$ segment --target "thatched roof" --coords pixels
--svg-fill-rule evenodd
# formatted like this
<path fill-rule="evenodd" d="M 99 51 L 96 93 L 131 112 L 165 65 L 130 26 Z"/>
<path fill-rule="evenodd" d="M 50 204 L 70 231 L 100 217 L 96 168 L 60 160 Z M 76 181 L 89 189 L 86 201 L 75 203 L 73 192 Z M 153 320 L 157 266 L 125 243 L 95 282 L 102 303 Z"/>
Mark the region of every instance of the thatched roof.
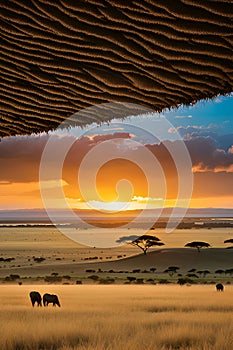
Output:
<path fill-rule="evenodd" d="M 0 136 L 31 133 L 53 129 L 64 119 L 83 108 L 99 103 L 117 101 L 138 103 L 158 111 L 183 104 L 194 103 L 200 99 L 211 98 L 219 94 L 225 94 L 233 91 L 233 67 L 232 63 L 233 51 L 233 2 L 229 0 L 163 0 L 159 1 L 143 0 L 31 0 L 26 1 L 16 0 L 4 0 L 0 2 L 1 16 L 1 93 Z M 93 121 L 80 117 L 79 124 L 84 125 Z M 104 118 L 99 116 L 99 123 Z"/>

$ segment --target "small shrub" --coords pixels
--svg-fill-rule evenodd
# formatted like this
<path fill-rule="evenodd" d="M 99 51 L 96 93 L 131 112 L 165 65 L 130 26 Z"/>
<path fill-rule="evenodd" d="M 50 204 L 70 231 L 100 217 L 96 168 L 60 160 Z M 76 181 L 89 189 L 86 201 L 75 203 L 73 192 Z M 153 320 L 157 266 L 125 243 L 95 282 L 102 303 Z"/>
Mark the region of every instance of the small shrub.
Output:
<path fill-rule="evenodd" d="M 180 278 L 177 280 L 177 284 L 181 285 L 185 285 L 187 283 L 185 278 Z"/>
<path fill-rule="evenodd" d="M 10 274 L 10 275 L 5 277 L 4 280 L 7 281 L 14 281 L 20 278 L 20 276 L 16 274 Z"/>
<path fill-rule="evenodd" d="M 130 283 L 135 281 L 136 279 L 136 277 L 131 276 L 133 277 L 129 276 L 127 276 L 127 279 Z"/>
<path fill-rule="evenodd" d="M 145 281 L 147 282 L 153 282 L 154 280 L 150 278 Z"/>
<path fill-rule="evenodd" d="M 67 275 L 65 275 L 61 276 L 65 279 L 70 280 L 71 278 L 71 276 Z"/>
<path fill-rule="evenodd" d="M 76 280 L 76 285 L 81 285 L 82 283 L 82 281 L 80 280 Z"/>
<path fill-rule="evenodd" d="M 192 273 L 188 273 L 186 276 L 190 278 L 199 278 L 196 274 Z"/>
<path fill-rule="evenodd" d="M 191 278 L 187 277 L 183 277 L 185 278 L 180 278 L 177 280 L 177 284 L 181 285 L 188 284 L 193 284 L 197 282 L 194 282 Z"/>
<path fill-rule="evenodd" d="M 6 262 L 10 262 L 16 259 L 12 257 L 8 258 L 4 258 L 6 259 L 2 258 L 3 260 L 2 261 Z"/>
<path fill-rule="evenodd" d="M 143 278 L 140 278 L 136 279 L 136 284 L 144 284 L 144 279 Z"/>
<path fill-rule="evenodd" d="M 169 284 L 170 282 L 166 279 L 161 279 L 157 282 L 160 284 Z"/>
<path fill-rule="evenodd" d="M 153 267 L 149 269 L 151 270 L 150 271 L 153 273 L 157 270 L 157 269 Z"/>
<path fill-rule="evenodd" d="M 47 282 L 51 283 L 60 282 L 62 281 L 62 277 L 60 276 L 46 276 L 45 278 L 44 276 L 44 281 Z"/>
<path fill-rule="evenodd" d="M 89 278 L 87 279 L 93 279 L 91 280 L 96 281 L 100 278 L 99 277 L 98 275 L 92 275 L 87 277 Z"/>
<path fill-rule="evenodd" d="M 115 280 L 114 278 L 105 278 L 107 279 L 102 278 L 99 280 L 99 284 L 112 284 L 116 281 Z"/>
<path fill-rule="evenodd" d="M 47 260 L 45 258 L 41 257 L 33 257 L 33 260 L 38 263 L 42 263 L 40 262 Z"/>

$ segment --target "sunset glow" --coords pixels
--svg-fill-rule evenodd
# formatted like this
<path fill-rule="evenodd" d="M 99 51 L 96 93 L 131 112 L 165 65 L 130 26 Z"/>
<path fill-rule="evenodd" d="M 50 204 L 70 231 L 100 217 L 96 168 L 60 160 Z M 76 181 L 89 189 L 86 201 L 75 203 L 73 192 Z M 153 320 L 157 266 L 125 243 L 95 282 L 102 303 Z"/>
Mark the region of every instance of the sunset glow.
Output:
<path fill-rule="evenodd" d="M 118 211 L 175 206 L 178 193 L 181 185 L 174 160 L 168 150 L 167 145 L 175 149 L 179 147 L 179 141 L 173 138 L 177 129 L 184 141 L 191 158 L 194 179 L 192 196 L 189 206 L 193 208 L 233 208 L 233 162 L 232 143 L 233 123 L 228 104 L 233 102 L 231 97 L 225 99 L 227 109 L 224 109 L 224 100 L 215 104 L 184 109 L 179 113 L 172 112 L 166 116 L 174 124 L 173 128 L 169 128 L 163 142 L 156 142 L 149 140 L 144 140 L 145 136 L 142 128 L 142 134 L 136 137 L 135 133 L 124 130 L 124 123 L 119 127 L 113 123 L 109 126 L 79 138 L 75 138 L 72 134 L 54 134 L 54 155 L 59 149 L 59 144 L 71 140 L 73 144 L 65 158 L 62 170 L 62 178 L 55 179 L 49 175 L 53 167 L 53 161 L 48 165 L 48 178 L 43 185 L 50 198 L 51 207 L 60 208 L 64 205 L 57 195 L 59 187 L 64 193 L 64 199 L 69 207 L 79 209 L 97 209 L 111 211 Z M 40 193 L 39 175 L 41 158 L 46 143 L 50 135 L 43 134 L 34 136 L 4 138 L 0 144 L 0 162 L 1 166 L 0 181 L 0 209 L 35 208 L 44 208 Z M 115 159 L 105 161 L 105 154 L 103 154 L 103 163 L 99 168 L 96 174 L 94 187 L 88 181 L 95 169 L 92 161 L 83 171 L 84 176 L 81 192 L 78 175 L 86 155 L 104 142 L 117 151 Z M 132 118 L 128 121 L 134 125 L 146 125 L 147 129 L 159 126 L 157 114 L 146 118 Z M 144 150 L 148 151 L 159 166 L 158 171 L 154 171 L 151 180 L 145 172 L 145 167 L 150 168 L 150 163 L 145 159 Z M 220 110 L 210 125 L 208 114 L 206 126 L 200 116 L 204 113 L 216 114 L 216 110 Z M 134 159 L 143 159 L 142 165 L 136 163 Z M 166 184 L 163 191 L 161 180 Z M 221 114 L 226 116 L 222 121 Z"/>

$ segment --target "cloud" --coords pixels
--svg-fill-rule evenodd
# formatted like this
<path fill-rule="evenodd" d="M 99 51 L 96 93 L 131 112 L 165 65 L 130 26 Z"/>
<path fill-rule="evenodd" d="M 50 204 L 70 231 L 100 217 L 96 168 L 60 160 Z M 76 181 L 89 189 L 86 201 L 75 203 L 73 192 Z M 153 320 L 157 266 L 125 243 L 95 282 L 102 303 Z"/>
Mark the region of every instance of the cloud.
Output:
<path fill-rule="evenodd" d="M 54 154 L 57 154 L 61 148 L 66 143 L 74 142 L 67 156 L 69 161 L 68 165 L 73 166 L 74 162 L 81 161 L 82 157 L 93 147 L 100 142 L 121 138 L 122 139 L 129 139 L 133 137 L 130 133 L 118 132 L 113 134 L 102 135 L 84 136 L 77 139 L 71 135 L 51 135 L 45 134 L 20 137 L 13 137 L 2 139 L 0 146 L 0 181 L 14 182 L 32 182 L 39 181 L 39 170 L 41 158 L 44 148 L 50 136 L 53 140 Z M 51 168 L 53 165 L 51 162 Z M 48 169 L 48 175 L 49 173 L 49 167 Z"/>
<path fill-rule="evenodd" d="M 216 142 L 212 138 L 208 137 L 204 138 L 205 137 L 197 137 L 199 138 L 192 139 L 185 142 L 191 157 L 192 163 L 196 171 L 221 171 L 223 170 L 232 172 L 233 160 L 233 155 L 231 152 L 227 152 L 222 149 L 218 149 Z"/>
<path fill-rule="evenodd" d="M 91 143 L 90 145 L 94 144 L 95 145 L 100 142 L 117 139 L 129 139 L 134 137 L 136 135 L 131 134 L 127 132 L 116 132 L 113 134 L 98 134 L 88 135 L 81 137 L 76 141 L 81 144 L 86 141 L 91 141 Z"/>
<path fill-rule="evenodd" d="M 212 123 L 207 126 L 201 125 L 191 125 L 185 126 L 181 125 L 176 127 L 172 127 L 168 129 L 168 132 L 171 133 L 179 132 L 179 134 L 185 139 L 189 139 L 198 136 L 209 136 L 210 134 L 211 133 L 219 131 L 219 127 L 220 129 L 222 126 L 215 124 Z"/>
<path fill-rule="evenodd" d="M 79 167 L 85 155 L 96 145 L 103 141 L 112 141 L 118 147 L 118 138 L 123 139 L 120 144 L 124 151 L 124 155 L 128 160 L 142 158 L 142 148 L 146 147 L 154 156 L 163 169 L 166 179 L 167 195 L 165 199 L 169 200 L 177 197 L 178 185 L 177 170 L 174 161 L 166 147 L 167 146 L 179 149 L 181 141 L 166 141 L 156 144 L 149 144 L 136 147 L 127 147 L 133 135 L 122 132 L 112 134 L 87 136 L 76 139 L 73 135 L 62 136 L 54 135 L 54 152 L 59 152 L 59 148 L 62 142 L 74 141 L 68 153 L 64 163 L 63 174 L 65 197 L 74 199 L 73 204 L 79 203 L 75 198 L 83 199 L 79 189 L 77 178 Z M 233 174 L 233 158 L 232 135 L 220 136 L 218 143 L 214 138 L 199 136 L 184 141 L 190 154 L 195 175 L 195 182 L 194 195 L 203 197 L 205 193 L 222 196 L 232 193 Z M 0 145 L 0 180 L 1 192 L 6 197 L 9 192 L 8 188 L 12 185 L 12 191 L 23 196 L 39 195 L 39 188 L 35 185 L 39 180 L 39 170 L 41 155 L 49 136 L 44 134 L 39 136 L 19 137 L 3 139 Z M 108 164 L 98 173 L 97 180 L 99 193 L 106 201 L 110 201 L 117 197 L 116 185 L 120 179 L 127 179 L 133 186 L 134 190 L 131 205 L 129 209 L 138 208 L 138 205 L 156 206 L 161 202 L 164 195 L 160 187 L 156 185 L 156 192 L 148 192 L 147 178 L 143 175 L 143 170 L 120 157 L 122 149 L 119 148 L 119 158 Z M 56 197 L 56 183 L 52 182 L 53 178 L 48 178 L 48 191 L 53 192 Z M 90 190 L 89 201 L 98 200 Z M 159 174 L 153 174 L 153 182 L 159 181 Z M 109 204 L 109 210 L 117 210 L 115 204 Z M 50 168 L 54 167 L 52 162 L 48 167 L 48 174 L 50 174 Z M 119 201 L 121 206 L 126 199 L 122 197 Z M 220 142 L 225 145 L 226 149 L 219 147 Z M 27 187 L 22 184 L 35 183 Z M 87 171 L 92 171 L 92 164 Z M 15 189 L 18 182 L 18 190 Z M 146 164 L 148 168 L 151 164 Z"/>
<path fill-rule="evenodd" d="M 122 131 L 125 129 L 122 127 L 114 127 L 110 128 L 102 129 L 104 131 L 109 131 L 107 132 L 112 131 Z"/>
<path fill-rule="evenodd" d="M 173 118 L 177 119 L 191 119 L 192 117 L 192 115 L 178 115 Z"/>
<path fill-rule="evenodd" d="M 119 238 L 116 242 L 119 243 L 131 243 L 131 242 L 136 240 L 137 239 L 141 237 L 137 235 L 130 235 L 128 236 L 123 236 Z"/>
<path fill-rule="evenodd" d="M 154 203 L 156 204 L 160 203 L 165 199 L 161 198 L 153 198 L 149 197 L 137 196 L 133 196 L 131 200 L 140 203 L 150 204 Z"/>
<path fill-rule="evenodd" d="M 233 194 L 233 185 L 232 187 L 233 179 L 233 172 L 228 172 L 222 171 L 220 172 L 207 171 L 203 172 L 196 172 L 194 175 L 194 179 L 193 198 L 214 198 L 218 197 L 227 198 L 227 197 L 232 198 Z M 209 207 L 214 206 L 210 200 L 208 204 Z"/>
<path fill-rule="evenodd" d="M 34 182 L 38 181 L 39 177 L 39 165 L 42 153 L 49 136 L 47 135 L 40 135 L 42 136 L 19 137 L 14 137 L 3 139 L 0 145 L 0 181 L 21 182 Z"/>

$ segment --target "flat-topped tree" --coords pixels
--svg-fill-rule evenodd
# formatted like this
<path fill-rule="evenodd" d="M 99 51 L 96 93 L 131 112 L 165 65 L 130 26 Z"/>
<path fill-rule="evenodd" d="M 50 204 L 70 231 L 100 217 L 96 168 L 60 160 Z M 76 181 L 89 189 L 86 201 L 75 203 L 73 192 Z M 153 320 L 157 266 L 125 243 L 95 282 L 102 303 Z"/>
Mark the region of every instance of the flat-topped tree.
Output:
<path fill-rule="evenodd" d="M 233 238 L 229 239 L 228 239 L 223 242 L 225 243 L 233 243 Z"/>
<path fill-rule="evenodd" d="M 192 241 L 194 242 L 187 243 L 185 246 L 185 247 L 196 248 L 200 254 L 200 249 L 202 248 L 206 248 L 210 247 L 210 244 L 205 242 L 199 241 Z"/>
<path fill-rule="evenodd" d="M 170 276 L 171 278 L 176 272 L 177 274 L 177 270 L 181 269 L 180 268 L 176 266 L 169 266 L 164 272 L 164 273 L 168 273 Z"/>
<path fill-rule="evenodd" d="M 228 244 L 230 244 L 228 243 L 233 244 L 233 238 L 229 239 L 228 239 L 224 241 L 224 243 Z M 233 249 L 233 246 L 229 246 L 229 247 L 226 248 L 228 249 Z"/>
<path fill-rule="evenodd" d="M 147 251 L 150 247 L 159 246 L 165 245 L 163 244 L 158 237 L 150 235 L 143 235 L 139 237 L 137 236 L 124 236 L 119 238 L 116 242 L 119 243 L 123 243 L 123 242 L 136 246 L 142 250 L 145 255 L 146 255 Z"/>

